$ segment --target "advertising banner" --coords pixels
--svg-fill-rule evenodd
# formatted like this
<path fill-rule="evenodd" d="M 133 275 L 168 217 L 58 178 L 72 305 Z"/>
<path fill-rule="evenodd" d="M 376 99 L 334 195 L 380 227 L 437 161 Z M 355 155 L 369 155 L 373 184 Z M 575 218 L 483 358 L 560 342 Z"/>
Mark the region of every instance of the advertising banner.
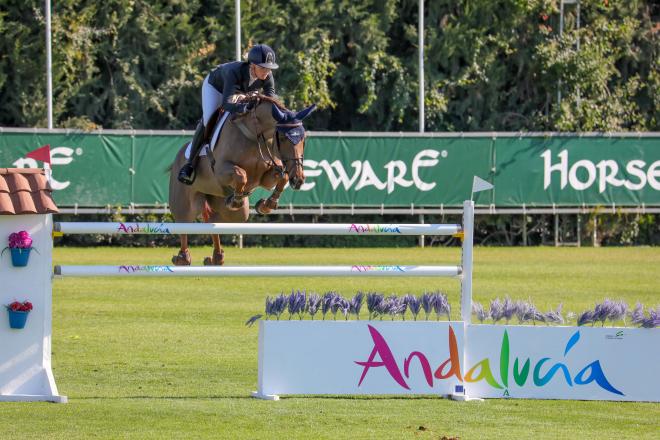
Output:
<path fill-rule="evenodd" d="M 652 347 L 657 347 L 660 331 L 656 329 L 623 328 L 471 325 L 467 327 L 466 360 L 464 375 L 466 392 L 471 396 L 494 398 L 508 397 L 517 398 L 639 401 L 660 401 L 660 381 L 656 371 L 660 361 L 660 352 Z"/>
<path fill-rule="evenodd" d="M 469 197 L 473 176 L 478 176 L 493 184 L 495 189 L 475 194 L 475 204 L 501 207 L 588 206 L 660 206 L 660 135 L 648 134 L 643 137 L 621 136 L 539 136 L 471 134 L 467 136 L 448 134 L 437 135 L 393 134 L 354 135 L 348 134 L 324 135 L 311 133 L 306 142 L 304 167 L 306 179 L 300 191 L 284 190 L 279 206 L 310 207 L 351 207 L 458 207 Z M 88 133 L 61 130 L 50 133 L 44 130 L 20 131 L 0 131 L 0 167 L 36 167 L 42 164 L 25 156 L 28 152 L 47 144 L 51 145 L 54 197 L 60 207 L 83 206 L 95 207 L 136 205 L 141 206 L 165 206 L 168 202 L 168 169 L 178 149 L 190 140 L 190 134 L 182 132 L 127 132 L 107 131 Z M 269 193 L 260 188 L 251 197 L 252 204 Z M 204 158 L 199 166 L 210 166 Z"/>
<path fill-rule="evenodd" d="M 436 322 L 368 321 L 306 321 L 261 321 L 259 331 L 259 391 L 263 394 L 428 394 L 449 395 L 460 382 L 455 373 L 460 362 L 459 355 L 463 349 L 463 323 Z"/>
<path fill-rule="evenodd" d="M 660 331 L 656 329 L 627 328 L 473 325 L 464 326 L 462 322 L 412 321 L 307 321 L 260 321 L 258 386 L 260 395 L 297 394 L 432 394 L 441 395 L 460 394 L 455 387 L 462 386 L 468 397 L 635 401 L 660 401 L 660 380 L 655 370 L 660 363 L 660 353 L 656 349 Z"/>

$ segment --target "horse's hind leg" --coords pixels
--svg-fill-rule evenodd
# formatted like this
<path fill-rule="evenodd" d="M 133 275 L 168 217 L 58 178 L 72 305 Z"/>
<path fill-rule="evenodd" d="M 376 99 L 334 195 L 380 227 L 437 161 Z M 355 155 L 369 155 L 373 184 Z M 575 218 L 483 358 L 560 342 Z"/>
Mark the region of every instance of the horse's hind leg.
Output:
<path fill-rule="evenodd" d="M 185 233 L 180 236 L 180 250 L 178 254 L 172 257 L 172 264 L 179 266 L 187 266 L 191 265 L 191 257 L 188 245 L 188 237 Z"/>
<path fill-rule="evenodd" d="M 221 246 L 220 235 L 215 234 L 212 235 L 213 247 L 213 253 L 212 257 L 205 257 L 204 262 L 203 260 L 204 265 L 209 266 L 211 265 L 220 266 L 224 264 L 224 252 Z"/>
<path fill-rule="evenodd" d="M 207 196 L 206 200 L 212 211 L 209 217 L 209 222 L 226 222 L 230 223 L 243 222 L 247 221 L 249 214 L 249 205 L 245 199 L 241 208 L 237 210 L 228 208 L 226 205 L 225 198 L 214 196 Z M 204 265 L 222 265 L 224 262 L 224 251 L 222 247 L 219 234 L 212 236 L 214 246 L 213 257 L 205 257 Z"/>
<path fill-rule="evenodd" d="M 182 222 L 189 223 L 194 222 L 197 217 L 200 213 L 202 209 L 204 201 L 204 196 L 199 193 L 194 193 L 186 186 L 177 182 L 177 189 L 181 189 L 186 194 L 181 194 L 175 199 L 175 203 L 170 202 L 170 209 L 176 222 Z M 191 255 L 189 250 L 188 235 L 180 234 L 180 249 L 177 255 L 172 256 L 172 264 L 179 266 L 187 266 L 191 265 Z"/>

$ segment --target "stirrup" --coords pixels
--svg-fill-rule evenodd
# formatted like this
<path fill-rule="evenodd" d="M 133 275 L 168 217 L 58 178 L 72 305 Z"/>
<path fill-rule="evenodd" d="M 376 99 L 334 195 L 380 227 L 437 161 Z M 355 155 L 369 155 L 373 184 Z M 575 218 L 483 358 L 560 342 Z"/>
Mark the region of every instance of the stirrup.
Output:
<path fill-rule="evenodd" d="M 178 175 L 178 181 L 182 183 L 187 185 L 191 185 L 194 183 L 196 176 L 195 168 L 190 163 L 186 163 L 181 169 Z"/>

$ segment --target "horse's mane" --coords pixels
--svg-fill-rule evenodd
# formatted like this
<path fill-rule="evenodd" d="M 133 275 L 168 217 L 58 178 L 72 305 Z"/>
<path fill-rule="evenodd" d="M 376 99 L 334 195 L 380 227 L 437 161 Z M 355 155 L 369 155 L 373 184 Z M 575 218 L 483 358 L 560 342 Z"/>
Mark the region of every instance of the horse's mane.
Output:
<path fill-rule="evenodd" d="M 258 100 L 261 102 L 265 101 L 277 106 L 280 110 L 287 111 L 289 110 L 277 99 L 273 97 L 268 96 L 257 93 L 251 93 L 244 96 L 239 102 L 252 102 Z"/>

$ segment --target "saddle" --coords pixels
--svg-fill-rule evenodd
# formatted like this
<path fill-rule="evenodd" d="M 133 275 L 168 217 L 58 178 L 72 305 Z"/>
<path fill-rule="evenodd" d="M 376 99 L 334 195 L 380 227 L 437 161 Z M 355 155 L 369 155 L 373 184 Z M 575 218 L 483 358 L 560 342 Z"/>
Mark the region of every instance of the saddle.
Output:
<path fill-rule="evenodd" d="M 202 157 L 212 152 L 216 143 L 219 138 L 222 129 L 226 120 L 230 113 L 225 111 L 221 106 L 213 114 L 209 120 L 209 122 L 205 128 L 204 134 L 204 138 L 197 157 Z M 192 142 L 188 144 L 185 153 L 185 157 L 187 160 L 190 158 Z"/>

